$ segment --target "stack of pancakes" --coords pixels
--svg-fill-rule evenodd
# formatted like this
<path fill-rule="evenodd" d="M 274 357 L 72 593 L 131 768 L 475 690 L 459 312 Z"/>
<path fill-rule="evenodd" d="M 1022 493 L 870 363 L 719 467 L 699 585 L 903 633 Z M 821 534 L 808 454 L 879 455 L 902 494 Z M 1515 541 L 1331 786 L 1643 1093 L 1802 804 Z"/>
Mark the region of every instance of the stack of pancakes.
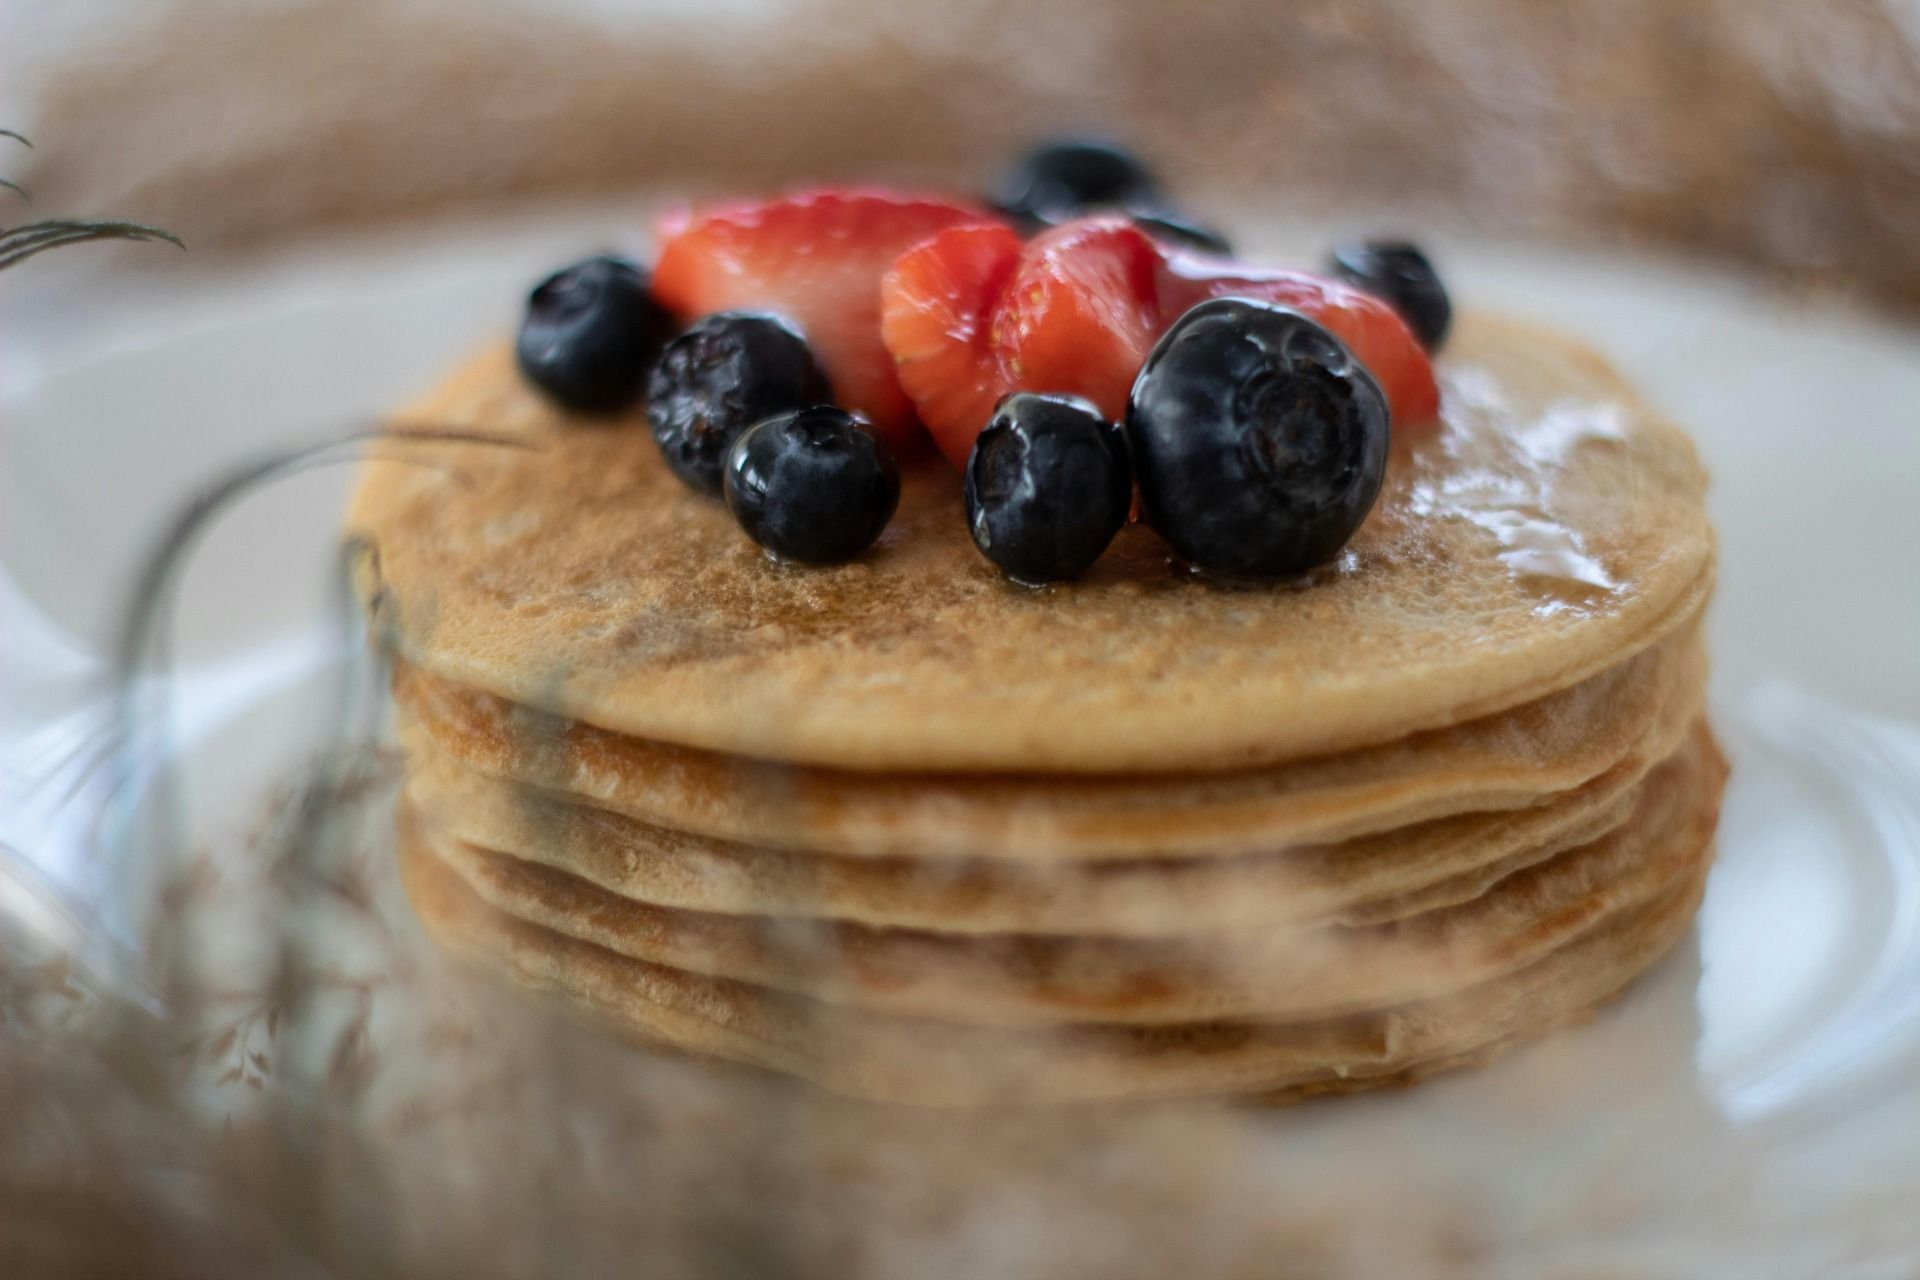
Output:
<path fill-rule="evenodd" d="M 1228 1093 L 1280 1098 L 1414 1079 L 1582 1014 L 1651 965 L 1686 930 L 1703 885 L 1725 768 L 1703 723 L 1700 618 L 1714 575 L 1701 472 L 1685 436 L 1651 416 L 1598 358 L 1564 339 L 1516 324 L 1468 317 L 1444 362 L 1444 422 L 1400 434 L 1379 507 L 1336 563 L 1297 583 L 1255 585 L 1191 579 L 1146 529 L 1128 529 L 1086 581 L 1037 592 L 1009 585 L 971 548 L 951 471 L 910 467 L 897 520 L 867 558 L 827 569 L 773 563 L 663 466 L 641 422 L 570 422 L 523 384 L 505 350 L 485 352 L 402 420 L 483 431 L 505 442 L 411 441 L 370 466 L 349 520 L 360 590 L 394 668 L 408 779 L 399 826 L 403 876 L 424 923 L 441 940 L 653 1043 L 798 1074 L 846 1094 L 940 1103 L 1113 1099 Z"/>

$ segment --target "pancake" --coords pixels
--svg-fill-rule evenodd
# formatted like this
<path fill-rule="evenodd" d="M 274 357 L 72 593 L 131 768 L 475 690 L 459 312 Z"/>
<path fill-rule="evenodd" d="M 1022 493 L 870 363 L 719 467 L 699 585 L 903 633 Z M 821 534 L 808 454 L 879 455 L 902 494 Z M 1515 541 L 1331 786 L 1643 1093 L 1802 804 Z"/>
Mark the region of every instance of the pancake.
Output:
<path fill-rule="evenodd" d="M 1009 1024 L 1065 1020 L 1179 1022 L 1230 1017 L 1307 1017 L 1395 1005 L 1486 980 L 1538 959 L 1614 915 L 1662 894 L 1690 868 L 1708 798 L 1717 796 L 1725 769 L 1703 731 L 1645 781 L 1630 819 L 1608 835 L 1500 880 L 1472 901 L 1386 925 L 1225 930 L 1152 941 L 1000 935 L 961 937 L 943 933 L 678 911 L 624 899 L 581 878 L 443 837 L 414 820 L 403 823 L 402 838 L 414 853 L 449 865 L 488 905 L 530 923 L 640 960 L 878 1010 L 954 1021 Z"/>
<path fill-rule="evenodd" d="M 1692 617 L 1680 632 L 1580 684 L 1517 708 L 1385 744 L 1279 766 L 1200 775 L 895 775 L 788 766 L 653 743 L 527 709 L 400 664 L 395 673 L 395 700 L 434 748 L 480 771 L 575 795 L 650 824 L 736 842 L 856 856 L 956 857 L 1063 860 L 1242 855 L 1337 841 L 1461 813 L 1527 806 L 1587 784 L 1649 744 L 1665 755 L 1697 713 L 1706 664 Z"/>
<path fill-rule="evenodd" d="M 1663 895 L 1613 918 L 1539 961 L 1477 986 L 1393 1009 L 1307 1022 L 1222 1022 L 1026 1031 L 960 1027 L 928 1020 L 859 1013 L 728 979 L 704 977 L 638 960 L 538 927 L 486 906 L 447 865 L 415 849 L 402 852 L 402 873 L 419 916 L 442 943 L 537 989 L 558 993 L 594 1017 L 637 1040 L 797 1075 L 836 1092 L 874 1099 L 940 1105 L 1006 1105 L 1247 1093 L 1273 1099 L 1306 1092 L 1361 1088 L 1480 1058 L 1505 1042 L 1573 1019 L 1616 992 L 1671 948 L 1690 924 L 1709 860 L 1712 814 L 1703 802 L 1691 870 Z"/>
<path fill-rule="evenodd" d="M 1301 589 L 1205 586 L 1168 571 L 1165 547 L 1145 528 L 1128 528 L 1084 582 L 1037 593 L 1007 585 L 970 544 L 951 470 L 910 468 L 897 517 L 871 555 L 825 569 L 773 564 L 742 537 L 722 507 L 689 493 L 665 468 L 641 423 L 593 431 L 570 426 L 522 381 L 505 346 L 481 354 L 403 419 L 487 431 L 536 449 L 398 442 L 368 467 L 348 519 L 359 587 L 382 643 L 431 676 L 626 736 L 738 756 L 880 772 L 1152 773 L 1232 769 L 1347 751 L 1515 708 L 1580 683 L 1686 627 L 1710 588 L 1713 554 L 1699 465 L 1685 435 L 1653 417 L 1606 364 L 1573 341 L 1516 323 L 1469 315 L 1458 323 L 1447 357 L 1441 426 L 1403 433 L 1379 504 L 1346 551 Z"/>
<path fill-rule="evenodd" d="M 635 901 L 700 912 L 828 919 L 959 933 L 1000 932 L 1150 936 L 1315 921 L 1375 923 L 1471 900 L 1497 880 L 1535 862 L 1598 838 L 1626 821 L 1646 770 L 1676 749 L 1685 730 L 1676 725 L 1588 784 L 1527 807 L 1449 817 L 1341 843 L 1230 858 L 1137 860 L 1033 866 L 1004 859 L 850 858 L 736 844 L 644 824 L 561 793 L 480 775 L 411 734 L 407 801 L 439 835 L 561 870 Z"/>

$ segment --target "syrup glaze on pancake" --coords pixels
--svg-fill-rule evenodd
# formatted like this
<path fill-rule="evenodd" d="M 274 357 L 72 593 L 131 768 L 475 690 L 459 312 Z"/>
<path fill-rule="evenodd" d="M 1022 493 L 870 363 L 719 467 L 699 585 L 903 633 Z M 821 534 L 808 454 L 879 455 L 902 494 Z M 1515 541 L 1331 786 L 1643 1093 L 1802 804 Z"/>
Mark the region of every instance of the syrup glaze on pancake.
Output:
<path fill-rule="evenodd" d="M 1244 767 L 1382 742 L 1522 704 L 1590 677 L 1688 623 L 1708 589 L 1713 549 L 1702 506 L 1703 477 L 1686 437 L 1650 416 L 1616 375 L 1584 348 L 1529 327 L 1475 317 L 1461 322 L 1447 357 L 1445 421 L 1438 430 L 1405 432 L 1377 510 L 1339 559 L 1302 588 L 1235 589 L 1180 580 L 1151 532 L 1130 528 L 1085 582 L 1037 593 L 1008 586 L 970 545 L 952 472 L 933 466 L 909 474 L 896 522 L 868 558 L 832 569 L 774 565 L 742 537 L 722 508 L 689 494 L 667 471 L 638 420 L 617 429 L 569 427 L 521 382 L 505 349 L 486 352 L 402 419 L 495 431 L 536 450 L 418 442 L 370 465 L 349 519 L 361 590 L 388 644 L 429 674 L 627 735 L 746 756 L 879 771 L 1158 772 Z"/>
<path fill-rule="evenodd" d="M 1723 768 L 1703 729 L 1646 779 L 1629 821 L 1605 836 L 1501 879 L 1473 900 L 1387 925 L 1267 927 L 1206 932 L 1153 940 L 1020 935 L 956 936 L 951 933 L 681 911 L 628 900 L 576 876 L 443 837 L 412 816 L 403 821 L 403 840 L 451 867 L 491 906 L 534 924 L 638 959 L 875 1010 L 966 1023 L 1017 1025 L 1069 1021 L 1178 1022 L 1230 1017 L 1313 1017 L 1396 1005 L 1484 981 L 1537 959 L 1614 915 L 1660 895 L 1690 869 L 1703 798 L 1718 795 Z"/>
<path fill-rule="evenodd" d="M 1192 775 L 885 774 L 781 765 L 646 742 L 525 709 L 432 679 L 405 665 L 396 670 L 395 697 L 420 739 L 477 770 L 572 794 L 652 824 L 747 843 L 862 856 L 952 856 L 1048 860 L 1229 856 L 1339 840 L 1457 813 L 1518 806 L 1582 785 L 1651 741 L 1674 744 L 1697 711 L 1706 661 L 1691 627 L 1610 670 L 1525 706 L 1381 745 L 1267 768 Z"/>
<path fill-rule="evenodd" d="M 1350 840 L 1233 857 L 1039 863 L 1007 859 L 845 857 L 726 842 L 647 824 L 563 794 L 481 775 L 409 732 L 408 802 L 432 829 L 454 839 L 571 873 L 622 896 L 659 906 L 714 913 L 826 919 L 958 933 L 1086 934 L 1149 937 L 1315 921 L 1378 923 L 1471 900 L 1498 879 L 1569 848 L 1602 837 L 1628 818 L 1645 772 L 1677 749 L 1686 730 L 1676 717 L 1598 778 L 1521 808 L 1461 814 Z"/>

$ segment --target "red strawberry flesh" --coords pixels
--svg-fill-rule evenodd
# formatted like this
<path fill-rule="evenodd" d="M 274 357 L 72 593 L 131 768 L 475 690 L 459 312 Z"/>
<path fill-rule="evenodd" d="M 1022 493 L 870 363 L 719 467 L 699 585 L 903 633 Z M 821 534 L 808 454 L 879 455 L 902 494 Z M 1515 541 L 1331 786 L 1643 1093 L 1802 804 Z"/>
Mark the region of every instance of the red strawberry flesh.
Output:
<path fill-rule="evenodd" d="M 907 446 L 918 436 L 912 403 L 901 388 L 880 335 L 879 281 L 901 254 L 949 227 L 986 219 L 980 211 L 942 200 L 867 189 L 803 191 L 769 200 L 668 216 L 659 227 L 661 246 L 651 285 L 656 298 L 684 319 L 726 310 L 763 310 L 783 314 L 803 332 L 832 384 L 837 402 L 868 417 L 897 446 Z"/>
<path fill-rule="evenodd" d="M 899 381 L 946 456 L 963 466 L 974 436 L 986 422 L 1009 382 L 994 350 L 993 320 L 1021 255 L 1021 240 L 1010 228 L 992 223 L 948 228 L 897 260 L 881 284 L 881 332 Z"/>
<path fill-rule="evenodd" d="M 1017 389 L 1083 394 L 1114 420 L 1122 417 L 1137 370 L 1159 335 L 1190 307 L 1211 297 L 1250 297 L 1296 308 L 1337 334 L 1383 385 L 1397 423 L 1411 426 L 1431 420 L 1438 412 L 1438 393 L 1429 358 L 1391 306 L 1343 283 L 1301 273 L 1263 269 L 1215 257 L 1170 251 L 1123 218 L 1096 217 L 1063 224 L 1019 248 L 1009 232 L 999 229 L 948 232 L 904 257 L 882 284 L 882 330 L 906 388 L 946 457 L 961 466 L 998 397 Z"/>

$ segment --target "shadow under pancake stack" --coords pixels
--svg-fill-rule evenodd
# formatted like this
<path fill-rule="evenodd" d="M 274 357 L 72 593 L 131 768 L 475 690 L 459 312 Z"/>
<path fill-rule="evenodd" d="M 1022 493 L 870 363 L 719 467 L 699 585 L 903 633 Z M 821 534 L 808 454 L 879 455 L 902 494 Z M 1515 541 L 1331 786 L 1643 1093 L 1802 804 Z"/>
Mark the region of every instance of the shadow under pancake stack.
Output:
<path fill-rule="evenodd" d="M 1713 550 L 1694 452 L 1591 353 L 1549 332 L 1469 315 L 1443 361 L 1444 421 L 1396 447 L 1378 505 L 1338 560 L 1300 582 L 1253 588 L 1189 578 L 1148 530 L 1129 527 L 1084 581 L 1038 592 L 1007 585 L 970 545 L 953 473 L 936 463 L 906 471 L 898 517 L 867 558 L 826 569 L 776 564 L 738 536 L 723 511 L 678 484 L 639 431 L 575 428 L 524 385 L 505 351 L 483 353 L 403 419 L 494 433 L 533 448 L 424 440 L 371 464 L 350 518 L 363 598 L 388 651 L 409 775 L 398 829 L 403 875 L 424 924 L 440 940 L 643 1041 L 787 1072 L 850 1095 L 942 1105 L 1240 1095 L 1277 1099 L 1411 1081 L 1585 1015 L 1651 966 L 1686 932 L 1703 888 L 1725 768 L 1704 723 L 1700 616 L 1712 586 Z"/>

